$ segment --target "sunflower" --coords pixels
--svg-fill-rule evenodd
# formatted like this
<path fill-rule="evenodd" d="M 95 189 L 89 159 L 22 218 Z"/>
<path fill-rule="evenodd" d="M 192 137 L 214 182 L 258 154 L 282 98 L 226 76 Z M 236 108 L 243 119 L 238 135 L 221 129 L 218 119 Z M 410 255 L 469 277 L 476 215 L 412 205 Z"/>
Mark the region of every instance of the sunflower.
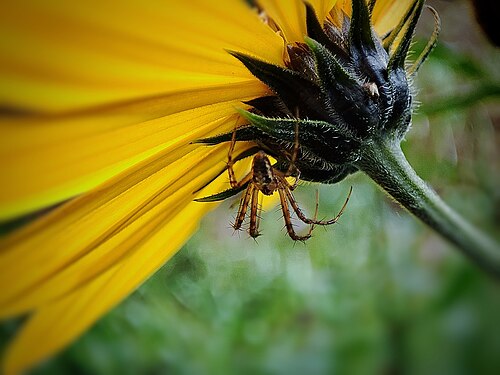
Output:
<path fill-rule="evenodd" d="M 281 90 L 269 78 L 273 68 L 282 73 L 292 70 L 294 52 L 307 51 L 305 59 L 315 59 L 315 68 L 332 61 L 322 39 L 352 24 L 367 22 L 371 38 L 385 41 L 393 56 L 404 49 L 397 63 L 404 62 L 414 25 L 424 1 L 352 1 L 316 0 L 306 4 L 299 0 L 222 1 L 174 1 L 141 3 L 129 0 L 116 5 L 110 2 L 3 2 L 0 14 L 1 34 L 0 75 L 2 108 L 0 149 L 2 164 L 0 191 L 0 219 L 6 221 L 27 217 L 29 222 L 2 238 L 0 257 L 0 318 L 6 319 L 21 315 L 29 316 L 3 357 L 3 369 L 6 374 L 22 372 L 69 344 L 167 262 L 195 231 L 201 218 L 217 204 L 195 202 L 196 198 L 214 196 L 228 188 L 225 172 L 231 134 L 237 138 L 235 153 L 240 155 L 256 144 L 267 144 L 254 133 L 234 132 L 235 124 L 245 123 L 262 132 L 274 121 L 275 130 L 287 126 L 290 142 L 282 148 L 287 156 L 297 130 L 289 131 L 296 120 L 267 116 L 275 110 L 259 111 L 255 99 L 271 97 Z M 367 93 L 377 99 L 383 96 L 382 87 L 366 84 Z M 348 169 L 326 181 L 335 182 L 354 170 Z M 302 124 L 298 144 L 308 144 Z M 315 162 L 299 158 L 304 171 Z M 240 175 L 248 164 L 245 160 L 235 167 Z M 362 32 L 359 37 L 360 49 L 367 40 Z M 309 120 L 313 130 L 324 125 Z M 323 181 L 310 173 L 308 180 Z M 268 149 L 275 145 L 267 139 Z"/>

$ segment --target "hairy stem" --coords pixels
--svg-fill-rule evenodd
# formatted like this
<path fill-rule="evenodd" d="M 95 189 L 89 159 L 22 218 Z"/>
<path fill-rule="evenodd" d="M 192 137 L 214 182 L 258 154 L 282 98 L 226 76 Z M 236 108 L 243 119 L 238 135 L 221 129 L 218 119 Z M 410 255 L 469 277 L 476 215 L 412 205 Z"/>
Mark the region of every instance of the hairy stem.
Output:
<path fill-rule="evenodd" d="M 453 243 L 468 257 L 480 267 L 494 276 L 500 279 L 500 245 L 474 227 L 455 212 L 417 175 L 406 159 L 398 142 L 380 138 L 370 143 L 364 150 L 362 157 L 357 166 L 368 175 L 404 207 L 444 237 Z"/>

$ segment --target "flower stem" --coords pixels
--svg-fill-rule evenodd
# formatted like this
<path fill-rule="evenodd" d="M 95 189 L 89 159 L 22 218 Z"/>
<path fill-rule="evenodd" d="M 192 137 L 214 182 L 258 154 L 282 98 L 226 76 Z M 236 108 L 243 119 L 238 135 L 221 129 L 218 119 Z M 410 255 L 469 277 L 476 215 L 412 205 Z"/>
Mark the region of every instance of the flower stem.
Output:
<path fill-rule="evenodd" d="M 474 227 L 455 212 L 417 175 L 406 159 L 398 142 L 380 138 L 372 141 L 363 151 L 363 155 L 358 162 L 359 169 L 363 171 L 392 196 L 395 200 L 441 235 L 453 243 L 468 257 L 480 267 L 500 280 L 500 245 Z"/>

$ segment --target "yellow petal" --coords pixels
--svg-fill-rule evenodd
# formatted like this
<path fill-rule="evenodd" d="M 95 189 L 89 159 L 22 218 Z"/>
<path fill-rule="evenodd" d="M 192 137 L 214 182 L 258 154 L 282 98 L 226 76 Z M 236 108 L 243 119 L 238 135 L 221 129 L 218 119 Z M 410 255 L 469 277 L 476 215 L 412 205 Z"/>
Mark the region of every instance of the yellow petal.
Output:
<path fill-rule="evenodd" d="M 60 299 L 40 308 L 29 320 L 16 337 L 6 353 L 4 368 L 5 374 L 15 374 L 27 369 L 39 361 L 59 350 L 73 340 L 83 332 L 101 316 L 126 296 L 171 257 L 174 253 L 189 237 L 196 228 L 198 219 L 206 212 L 209 205 L 192 203 L 191 201 L 186 209 L 170 220 L 167 225 L 161 224 L 161 228 L 148 228 L 148 236 L 143 240 L 142 247 L 129 256 L 121 263 L 113 267 L 78 290 Z"/>
<path fill-rule="evenodd" d="M 89 190 L 131 166 L 174 144 L 189 143 L 196 138 L 195 132 L 203 128 L 217 130 L 217 120 L 234 114 L 234 107 L 241 106 L 240 102 L 263 94 L 267 89 L 255 80 L 229 86 L 186 93 L 180 93 L 120 106 L 116 108 L 66 117 L 35 120 L 0 121 L 0 130 L 3 136 L 0 142 L 0 156 L 3 182 L 0 186 L 0 220 L 17 215 L 58 202 Z"/>
<path fill-rule="evenodd" d="M 64 111 L 180 91 L 237 81 L 251 76 L 242 65 L 225 52 L 224 48 L 250 52 L 268 61 L 280 63 L 282 59 L 282 40 L 259 20 L 255 12 L 242 1 L 217 2 L 195 1 L 144 2 L 130 0 L 121 1 L 119 5 L 98 1 L 88 1 L 72 4 L 59 1 L 36 2 L 32 1 L 21 2 L 5 0 L 0 9 L 0 103 L 4 106 L 43 111 Z"/>
<path fill-rule="evenodd" d="M 375 29 L 379 35 L 384 35 L 396 26 L 407 10 L 413 0 L 378 0 L 375 4 L 372 14 L 372 20 Z"/>
<path fill-rule="evenodd" d="M 337 2 L 337 0 L 311 0 L 313 1 L 308 1 L 313 7 L 319 20 L 322 21 L 326 18 L 327 14 L 330 12 Z"/>
<path fill-rule="evenodd" d="M 305 11 L 304 3 L 300 0 L 259 0 L 258 2 L 265 11 L 267 15 L 273 19 L 279 27 L 282 32 L 284 37 L 287 42 L 303 41 L 306 34 Z"/>
<path fill-rule="evenodd" d="M 47 115 L 2 119 L 2 175 L 9 177 L 2 191 L 2 215 L 11 216 L 93 189 L 4 240 L 0 257 L 2 314 L 8 316 L 35 308 L 40 309 L 5 359 L 7 370 L 31 363 L 71 340 L 115 303 L 125 296 L 173 254 L 194 229 L 202 214 L 214 205 L 192 203 L 193 194 L 223 169 L 226 150 L 188 145 L 192 140 L 234 128 L 234 107 L 243 100 L 262 95 L 267 89 L 249 74 L 243 66 L 222 49 L 227 48 L 248 52 L 272 62 L 281 63 L 283 41 L 259 22 L 254 13 L 239 1 L 229 7 L 187 2 L 176 4 L 175 9 L 162 8 L 162 12 L 149 8 L 142 25 L 123 22 L 123 8 L 101 9 L 107 5 L 81 3 L 66 9 L 55 2 L 22 9 L 23 4 L 7 4 L 8 11 L 2 13 L 2 47 L 0 76 L 2 105 L 28 111 L 43 110 Z M 107 295 L 88 312 L 80 304 L 71 302 L 75 327 L 54 333 L 53 339 L 37 351 L 23 345 L 23 340 L 40 342 L 35 333 L 48 327 L 46 319 L 60 320 L 55 300 L 73 294 L 73 300 L 85 302 L 85 292 L 120 267 L 126 260 L 135 257 L 146 260 L 149 251 L 160 252 L 151 257 L 153 262 L 136 272 L 137 268 L 126 273 L 137 276 L 117 291 L 114 300 Z M 141 16 L 136 9 L 128 9 L 128 16 Z M 190 19 L 179 25 L 183 10 Z M 86 109 L 98 102 L 100 107 Z M 19 17 L 19 23 L 7 22 Z M 138 262 L 126 263 L 133 268 Z M 142 35 L 148 29 L 152 35 Z"/>
<path fill-rule="evenodd" d="M 3 366 L 6 374 L 23 371 L 61 348 L 73 340 L 92 324 L 104 313 L 124 298 L 171 257 L 189 237 L 196 228 L 200 218 L 215 205 L 193 202 L 193 198 L 201 188 L 225 167 L 225 163 L 217 163 L 227 152 L 227 147 L 214 147 L 198 147 L 182 160 L 174 161 L 168 169 L 179 169 L 179 176 L 143 205 L 118 229 L 91 251 L 76 259 L 68 266 L 72 271 L 59 273 L 53 279 L 43 280 L 32 294 L 23 295 L 23 299 L 40 300 L 37 311 L 29 320 L 9 348 Z M 202 194 L 210 194 L 227 188 L 227 176 L 223 175 L 216 180 Z M 126 204 L 127 200 L 120 197 L 120 204 Z M 238 169 L 246 167 L 244 162 Z M 183 168 L 175 168 L 178 163 Z M 148 187 L 139 185 L 139 189 Z M 160 169 L 159 174 L 166 172 Z"/>
<path fill-rule="evenodd" d="M 140 237 L 145 225 L 161 216 L 161 223 L 168 223 L 169 217 L 162 217 L 168 213 L 177 213 L 179 202 L 194 199 L 193 193 L 212 180 L 214 173 L 219 173 L 224 169 L 227 152 L 227 144 L 217 148 L 204 146 L 184 145 L 175 145 L 139 164 L 79 198 L 71 201 L 35 223 L 2 240 L 0 258 L 0 317 L 13 316 L 37 307 L 79 286 L 110 267 L 126 255 L 135 244 L 133 238 Z M 208 123 L 195 133 L 200 136 L 206 135 L 206 129 L 214 124 Z M 200 182 L 198 177 L 211 170 L 212 174 Z M 223 123 L 233 127 L 235 122 L 234 116 Z"/>
<path fill-rule="evenodd" d="M 128 0 L 119 6 L 93 1 L 70 5 L 63 2 L 3 2 L 0 14 L 0 105 L 20 110 L 53 112 L 53 115 L 0 119 L 0 165 L 3 182 L 0 186 L 0 220 L 16 216 L 47 206 L 89 190 L 114 175 L 157 152 L 182 133 L 197 125 L 187 115 L 182 126 L 166 116 L 204 106 L 208 112 L 212 103 L 226 102 L 228 111 L 235 102 L 262 95 L 266 89 L 234 58 L 227 53 L 224 48 L 239 50 L 275 63 L 282 63 L 283 41 L 259 20 L 255 12 L 241 1 L 207 3 L 199 1 L 149 2 L 145 4 Z M 98 103 L 98 108 L 86 109 Z"/>

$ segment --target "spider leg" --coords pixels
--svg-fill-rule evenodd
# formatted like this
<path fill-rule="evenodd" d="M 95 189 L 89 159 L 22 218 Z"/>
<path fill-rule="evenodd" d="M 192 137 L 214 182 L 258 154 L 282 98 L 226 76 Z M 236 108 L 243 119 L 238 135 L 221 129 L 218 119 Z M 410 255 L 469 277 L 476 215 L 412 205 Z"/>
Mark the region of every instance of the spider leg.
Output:
<path fill-rule="evenodd" d="M 282 186 L 284 186 L 283 190 L 285 191 L 286 197 L 290 203 L 294 211 L 297 215 L 300 220 L 307 224 L 318 224 L 316 221 L 316 217 L 314 220 L 307 218 L 298 205 L 291 191 L 293 190 L 296 184 L 290 185 L 284 177 L 280 176 L 278 178 Z M 319 196 L 317 196 L 317 201 L 316 205 L 319 206 L 318 202 Z"/>
<path fill-rule="evenodd" d="M 290 212 L 287 200 L 287 195 L 286 193 L 288 190 L 287 186 L 280 184 L 278 188 L 283 215 L 288 234 L 293 240 L 298 241 L 305 241 L 311 237 L 312 227 L 306 235 L 302 236 L 297 235 L 294 230 L 292 225 Z"/>
<path fill-rule="evenodd" d="M 315 211 L 313 220 L 316 221 L 319 208 L 319 192 L 320 191 L 316 190 L 316 200 Z M 308 231 L 306 235 L 307 236 L 311 237 L 312 231 L 314 230 L 315 226 L 315 224 L 311 224 Z"/>
<path fill-rule="evenodd" d="M 242 196 L 239 207 L 234 224 L 232 225 L 235 230 L 239 230 L 241 227 L 246 216 L 246 214 L 250 200 L 252 196 L 252 194 L 255 189 L 254 185 L 253 184 L 249 184 L 244 195 Z"/>
<path fill-rule="evenodd" d="M 234 170 L 233 165 L 234 167 L 234 161 L 232 156 L 236 142 L 236 126 L 233 131 L 227 158 L 227 169 L 229 177 L 230 184 L 233 189 L 241 187 L 252 179 L 252 172 L 249 172 L 241 181 L 237 181 Z"/>
<path fill-rule="evenodd" d="M 293 209 L 301 221 L 308 224 L 321 225 L 330 225 L 336 223 L 343 213 L 346 207 L 351 195 L 352 191 L 352 187 L 351 187 L 347 197 L 341 209 L 335 217 L 329 220 L 316 220 L 316 216 L 314 219 L 307 218 L 298 205 L 290 190 L 289 189 L 285 189 L 286 194 L 289 201 Z M 318 201 L 319 199 L 317 195 L 317 206 L 319 205 Z"/>
<path fill-rule="evenodd" d="M 252 172 L 249 172 L 242 180 L 238 181 L 237 181 L 233 184 L 232 182 L 231 185 L 234 190 L 240 187 L 249 182 L 251 182 L 252 178 Z"/>
<path fill-rule="evenodd" d="M 255 238 L 259 236 L 258 227 L 259 221 L 258 223 L 259 197 L 259 191 L 257 188 L 253 188 L 252 193 L 251 205 L 250 220 L 250 224 L 249 233 L 251 237 Z"/>
<path fill-rule="evenodd" d="M 285 178 L 290 177 L 290 175 L 282 172 L 277 169 L 273 168 L 273 174 L 282 181 L 282 182 L 287 188 L 288 189 L 293 191 L 297 187 L 300 180 L 300 171 L 297 169 L 295 169 L 295 176 L 293 176 L 294 180 L 294 181 L 291 185 Z"/>

